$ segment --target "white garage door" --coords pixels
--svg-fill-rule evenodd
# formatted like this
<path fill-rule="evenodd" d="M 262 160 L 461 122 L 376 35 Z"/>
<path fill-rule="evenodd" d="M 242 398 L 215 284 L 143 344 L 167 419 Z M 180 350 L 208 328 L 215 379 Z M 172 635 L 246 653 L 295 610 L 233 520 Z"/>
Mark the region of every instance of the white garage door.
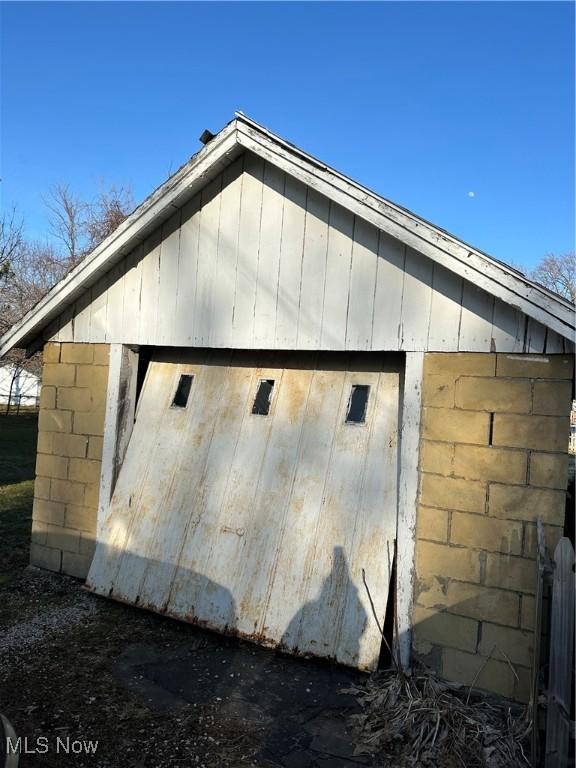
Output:
<path fill-rule="evenodd" d="M 329 657 L 351 666 L 372 670 L 377 664 L 381 640 L 363 581 L 363 570 L 381 623 L 385 613 L 396 524 L 399 375 L 380 355 L 349 355 L 188 351 L 177 356 L 159 352 L 150 363 L 138 408 L 136 421 L 88 578 L 88 586 L 96 592 L 218 630 L 239 635 L 294 652 Z"/>

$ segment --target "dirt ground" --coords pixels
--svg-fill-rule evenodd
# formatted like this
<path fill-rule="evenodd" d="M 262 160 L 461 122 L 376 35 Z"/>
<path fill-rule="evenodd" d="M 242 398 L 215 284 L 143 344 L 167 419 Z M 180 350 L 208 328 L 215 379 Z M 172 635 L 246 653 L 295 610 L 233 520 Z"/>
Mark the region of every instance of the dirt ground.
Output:
<path fill-rule="evenodd" d="M 20 764 L 26 768 L 69 765 L 108 768 L 200 766 L 342 766 L 367 765 L 367 760 L 352 758 L 353 744 L 347 737 L 346 717 L 355 702 L 338 691 L 354 680 L 354 673 L 313 661 L 295 659 L 103 599 L 83 591 L 75 580 L 29 568 L 0 588 L 2 623 L 0 634 L 0 706 L 19 736 L 27 736 L 29 752 L 42 748 L 41 736 L 48 741 L 49 752 L 23 755 Z M 57 738 L 98 742 L 96 755 L 55 753 Z"/>
<path fill-rule="evenodd" d="M 347 718 L 356 705 L 354 699 L 338 692 L 359 677 L 356 673 L 326 664 L 287 657 L 232 638 L 228 638 L 89 594 L 77 580 L 28 567 L 36 424 L 34 416 L 0 418 L 0 710 L 11 722 L 22 741 L 21 768 L 73 766 L 107 768 L 177 768 L 181 766 L 284 766 L 288 768 L 311 768 L 367 765 L 369 760 L 352 756 L 354 746 L 346 726 Z"/>

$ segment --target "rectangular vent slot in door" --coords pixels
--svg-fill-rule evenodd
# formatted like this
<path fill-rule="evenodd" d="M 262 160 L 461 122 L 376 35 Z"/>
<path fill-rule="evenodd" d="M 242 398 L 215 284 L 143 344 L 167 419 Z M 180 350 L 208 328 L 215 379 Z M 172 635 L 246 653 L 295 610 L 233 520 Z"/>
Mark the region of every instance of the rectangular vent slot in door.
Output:
<path fill-rule="evenodd" d="M 268 379 L 262 379 L 260 381 L 252 409 L 252 414 L 267 416 L 269 413 L 274 385 L 275 384 L 274 380 Z"/>
<path fill-rule="evenodd" d="M 366 385 L 353 385 L 349 399 L 346 417 L 346 423 L 354 423 L 356 424 L 365 423 L 370 386 Z"/>
<path fill-rule="evenodd" d="M 191 388 L 193 377 L 192 375 L 181 375 L 178 384 L 172 403 L 172 407 L 185 408 L 187 404 Z"/>

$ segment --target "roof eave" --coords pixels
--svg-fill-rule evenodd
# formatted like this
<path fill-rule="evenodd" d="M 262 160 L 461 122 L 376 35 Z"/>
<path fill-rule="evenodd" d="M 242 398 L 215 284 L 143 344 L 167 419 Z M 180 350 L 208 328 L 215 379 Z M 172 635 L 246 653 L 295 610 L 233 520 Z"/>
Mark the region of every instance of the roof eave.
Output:
<path fill-rule="evenodd" d="M 566 338 L 574 340 L 575 314 L 572 303 L 520 275 L 513 269 L 472 247 L 407 210 L 379 196 L 284 140 L 241 113 L 237 113 L 235 118 L 181 168 L 154 192 L 99 246 L 64 278 L 8 332 L 0 340 L 0 358 L 14 347 L 27 347 L 42 333 L 43 329 L 77 299 L 79 295 L 143 240 L 178 207 L 189 199 L 243 151 L 252 151 L 354 213 L 482 289 L 492 294 Z"/>
<path fill-rule="evenodd" d="M 0 339 L 0 358 L 14 347 L 28 347 L 48 324 L 77 299 L 80 294 L 140 243 L 163 221 L 168 218 L 174 209 L 181 206 L 244 151 L 237 140 L 236 120 L 233 120 L 194 156 L 164 183 L 159 187 L 107 238 L 49 291 L 23 318 Z"/>

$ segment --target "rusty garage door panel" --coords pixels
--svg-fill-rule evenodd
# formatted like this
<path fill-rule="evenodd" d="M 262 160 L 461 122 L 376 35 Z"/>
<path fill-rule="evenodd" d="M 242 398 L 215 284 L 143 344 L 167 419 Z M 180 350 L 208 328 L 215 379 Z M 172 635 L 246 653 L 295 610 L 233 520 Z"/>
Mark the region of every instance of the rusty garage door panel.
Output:
<path fill-rule="evenodd" d="M 383 364 L 383 355 L 340 355 L 189 351 L 181 354 L 158 352 L 150 364 L 139 404 L 134 429 L 88 578 L 88 586 L 95 592 L 209 627 L 301 653 L 333 658 L 350 666 L 373 670 L 377 663 L 381 639 L 362 580 L 364 568 L 379 619 L 384 619 L 396 522 L 399 373 Z"/>

